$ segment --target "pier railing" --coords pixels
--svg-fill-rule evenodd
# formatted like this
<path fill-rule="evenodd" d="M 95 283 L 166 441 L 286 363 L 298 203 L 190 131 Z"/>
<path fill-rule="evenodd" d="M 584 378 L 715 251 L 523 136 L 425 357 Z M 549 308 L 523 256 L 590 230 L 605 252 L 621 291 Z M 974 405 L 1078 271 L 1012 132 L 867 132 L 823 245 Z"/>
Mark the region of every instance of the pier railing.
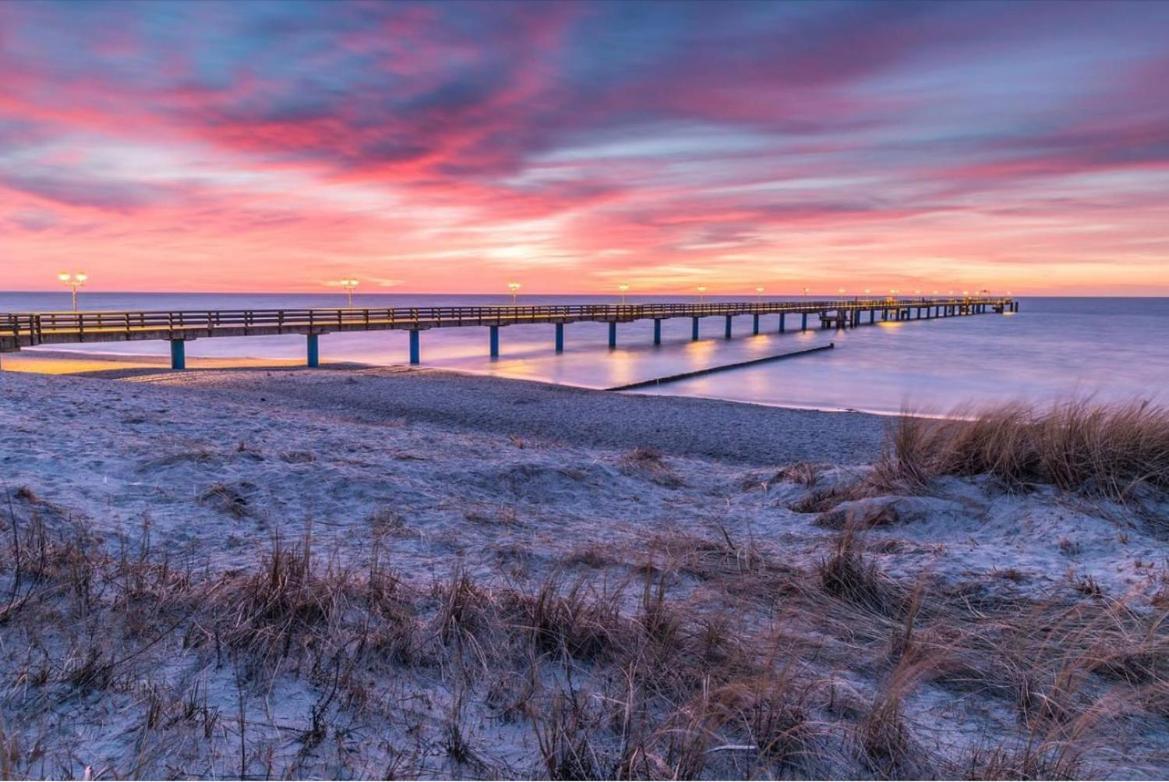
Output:
<path fill-rule="evenodd" d="M 941 307 L 1004 306 L 1010 299 L 982 297 L 954 298 L 863 298 L 746 302 L 540 305 L 379 308 L 137 311 L 97 311 L 0 314 L 0 338 L 7 338 L 10 348 L 62 341 L 97 341 L 152 338 L 146 335 L 196 334 L 200 336 L 299 333 L 397 328 L 408 329 L 590 321 L 614 322 L 681 317 L 698 317 L 893 309 L 899 307 Z"/>
<path fill-rule="evenodd" d="M 731 338 L 733 317 L 753 315 L 753 333 L 760 334 L 760 318 L 765 315 L 779 315 L 779 332 L 785 331 L 785 315 L 800 315 L 800 330 L 807 331 L 809 314 L 818 317 L 817 327 L 846 329 L 862 325 L 862 315 L 867 312 L 869 324 L 887 320 L 926 319 L 983 313 L 1017 311 L 1017 301 L 999 297 L 956 297 L 886 298 L 858 297 L 820 300 L 606 304 L 306 309 L 278 309 L 0 313 L 0 352 L 15 351 L 25 347 L 48 344 L 142 340 L 169 340 L 173 367 L 185 367 L 185 342 L 199 338 L 296 334 L 308 336 L 308 366 L 318 366 L 318 337 L 329 332 L 409 330 L 411 364 L 420 362 L 419 333 L 430 328 L 489 326 L 491 357 L 499 356 L 499 327 L 524 324 L 556 324 L 556 352 L 563 351 L 565 324 L 583 322 L 600 322 L 609 324 L 609 346 L 617 347 L 617 324 L 641 320 L 654 320 L 654 344 L 661 344 L 661 322 L 673 318 L 692 318 L 691 339 L 699 340 L 699 320 L 720 315 L 726 318 L 725 337 Z"/>

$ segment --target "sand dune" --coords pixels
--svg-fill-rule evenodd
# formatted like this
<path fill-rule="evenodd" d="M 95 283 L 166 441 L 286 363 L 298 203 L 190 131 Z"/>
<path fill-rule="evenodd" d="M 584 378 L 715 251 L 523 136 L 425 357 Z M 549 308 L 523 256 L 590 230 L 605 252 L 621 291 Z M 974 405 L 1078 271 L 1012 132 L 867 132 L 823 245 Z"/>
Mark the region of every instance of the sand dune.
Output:
<path fill-rule="evenodd" d="M 1112 776 L 1164 776 L 1168 749 L 1160 669 L 1165 640 L 1155 617 L 1166 596 L 1165 505 L 1129 507 L 1043 488 L 1013 495 L 987 477 L 939 479 L 918 497 L 883 494 L 865 486 L 886 425 L 882 419 L 670 398 L 625 396 L 434 372 L 379 369 L 354 371 L 222 371 L 131 373 L 121 379 L 0 374 L 0 465 L 4 471 L 3 642 L 5 775 L 80 775 L 87 765 L 103 776 L 290 774 L 301 776 L 658 776 L 903 776 L 1046 772 Z"/>

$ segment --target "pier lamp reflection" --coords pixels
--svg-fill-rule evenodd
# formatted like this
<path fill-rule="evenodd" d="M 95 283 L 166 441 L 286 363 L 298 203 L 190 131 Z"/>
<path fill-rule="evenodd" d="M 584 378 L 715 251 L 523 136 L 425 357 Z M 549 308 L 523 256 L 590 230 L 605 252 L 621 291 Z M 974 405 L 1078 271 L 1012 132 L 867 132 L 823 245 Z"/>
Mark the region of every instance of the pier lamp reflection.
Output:
<path fill-rule="evenodd" d="M 509 282 L 507 285 L 512 297 L 512 305 L 514 306 L 517 304 L 518 292 L 521 287 L 522 287 L 520 283 L 516 282 Z"/>

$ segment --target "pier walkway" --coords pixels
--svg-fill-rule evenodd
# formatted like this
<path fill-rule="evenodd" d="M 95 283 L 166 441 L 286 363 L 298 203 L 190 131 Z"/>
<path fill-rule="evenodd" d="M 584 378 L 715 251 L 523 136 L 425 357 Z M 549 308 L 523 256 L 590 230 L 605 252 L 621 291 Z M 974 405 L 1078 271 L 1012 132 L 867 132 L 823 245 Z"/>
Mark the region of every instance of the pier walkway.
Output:
<path fill-rule="evenodd" d="M 776 331 L 809 330 L 809 317 L 816 318 L 810 327 L 822 329 L 846 329 L 888 320 L 917 320 L 1019 311 L 1017 299 L 982 296 L 978 297 L 860 298 L 815 301 L 798 299 L 748 302 L 614 304 L 384 308 L 177 311 L 0 313 L 0 353 L 41 345 L 164 339 L 170 343 L 172 369 L 185 369 L 185 342 L 195 339 L 290 334 L 306 335 L 307 366 L 319 366 L 319 337 L 324 334 L 356 331 L 401 330 L 409 331 L 409 361 L 413 364 L 421 363 L 421 332 L 434 328 L 487 327 L 490 356 L 499 357 L 499 329 L 510 325 L 553 324 L 555 352 L 563 352 L 566 324 L 585 322 L 608 323 L 609 348 L 616 348 L 618 324 L 652 319 L 654 344 L 661 344 L 661 321 L 673 318 L 691 318 L 691 339 L 698 340 L 702 318 L 724 318 L 724 338 L 732 338 L 734 318 L 750 316 L 753 334 L 760 333 L 762 317 L 776 316 Z"/>

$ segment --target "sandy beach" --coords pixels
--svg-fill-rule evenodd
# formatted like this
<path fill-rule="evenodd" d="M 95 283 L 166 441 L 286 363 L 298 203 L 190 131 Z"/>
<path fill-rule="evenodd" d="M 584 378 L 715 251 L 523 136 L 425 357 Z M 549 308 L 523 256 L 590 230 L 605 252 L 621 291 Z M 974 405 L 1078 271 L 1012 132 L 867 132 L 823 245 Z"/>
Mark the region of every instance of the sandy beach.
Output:
<path fill-rule="evenodd" d="M 9 775 L 194 776 L 244 775 L 509 777 L 612 774 L 624 762 L 636 776 L 760 776 L 958 776 L 1042 760 L 1044 769 L 1107 776 L 1164 776 L 1169 732 L 1147 681 L 1077 664 L 1075 687 L 1058 678 L 1076 650 L 1099 656 L 1099 640 L 1133 636 L 1159 610 L 1167 581 L 1164 504 L 1138 508 L 1041 487 L 1012 493 L 985 477 L 945 478 L 913 496 L 861 491 L 891 420 L 851 413 L 820 413 L 701 400 L 616 394 L 423 370 L 230 368 L 177 373 L 121 364 L 86 376 L 0 373 L 0 447 L 6 552 L 2 676 Z M 262 583 L 288 589 L 335 590 L 320 604 L 299 591 L 245 611 Z M 861 567 L 870 593 L 839 587 L 838 567 Z M 1020 702 L 1020 686 L 1063 715 L 1053 721 Z M 376 609 L 370 590 L 389 584 L 396 597 Z M 770 740 L 758 737 L 763 719 L 787 721 Z M 370 639 L 392 627 L 405 634 L 381 648 Z M 689 744 L 672 745 L 684 721 Z M 34 568 L 29 551 L 49 552 Z M 1123 696 L 1132 708 L 1105 709 Z M 657 680 L 669 668 L 683 679 Z"/>

